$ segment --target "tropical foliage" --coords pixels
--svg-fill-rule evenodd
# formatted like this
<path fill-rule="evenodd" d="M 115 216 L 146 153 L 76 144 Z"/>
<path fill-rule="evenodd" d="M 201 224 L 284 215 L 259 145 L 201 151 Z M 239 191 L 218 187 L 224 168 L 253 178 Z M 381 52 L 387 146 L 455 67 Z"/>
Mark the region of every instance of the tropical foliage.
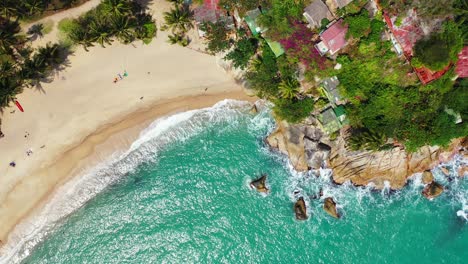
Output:
<path fill-rule="evenodd" d="M 146 13 L 143 7 L 135 1 L 127 0 L 103 0 L 101 4 L 77 19 L 72 20 L 66 27 L 62 27 L 65 31 L 67 38 L 74 44 L 82 45 L 87 51 L 89 47 L 93 47 L 95 42 L 104 47 L 112 43 L 116 39 L 125 44 L 130 43 L 137 39 L 142 40 L 145 44 L 149 43 L 156 34 L 157 28 L 150 14 Z"/>
<path fill-rule="evenodd" d="M 451 62 L 457 60 L 457 56 L 463 47 L 463 41 L 461 29 L 452 21 L 446 21 L 443 26 L 442 32 L 437 32 L 428 37 L 417 42 L 414 48 L 414 56 L 412 60 L 413 65 L 418 66 L 424 66 L 434 70 L 440 70 L 446 67 Z"/>
<path fill-rule="evenodd" d="M 226 55 L 224 59 L 232 61 L 234 67 L 244 69 L 248 66 L 249 61 L 256 52 L 258 47 L 258 40 L 255 38 L 251 38 L 241 31 L 240 31 L 239 35 L 242 36 L 235 44 L 233 49 Z"/>
<path fill-rule="evenodd" d="M 228 49 L 232 46 L 232 41 L 229 36 L 230 31 L 227 27 L 225 22 L 221 20 L 215 23 L 209 22 L 204 23 L 201 28 L 205 33 L 204 37 L 207 41 L 207 45 L 206 49 L 209 53 L 213 54 L 224 51 Z"/>

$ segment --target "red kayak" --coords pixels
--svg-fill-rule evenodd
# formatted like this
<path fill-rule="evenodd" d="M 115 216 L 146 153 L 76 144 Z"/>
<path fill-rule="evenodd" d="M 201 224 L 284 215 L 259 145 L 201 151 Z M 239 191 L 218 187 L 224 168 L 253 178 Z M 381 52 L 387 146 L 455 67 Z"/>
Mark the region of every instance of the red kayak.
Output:
<path fill-rule="evenodd" d="M 24 110 L 20 103 L 17 101 L 15 101 L 15 103 L 18 108 L 21 112 L 24 112 Z"/>

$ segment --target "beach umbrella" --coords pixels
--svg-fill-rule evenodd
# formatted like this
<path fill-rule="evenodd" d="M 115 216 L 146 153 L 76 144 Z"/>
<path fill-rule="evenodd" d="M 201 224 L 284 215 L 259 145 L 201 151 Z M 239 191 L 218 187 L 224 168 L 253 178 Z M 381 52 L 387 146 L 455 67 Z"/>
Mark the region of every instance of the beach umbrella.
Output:
<path fill-rule="evenodd" d="M 19 102 L 15 100 L 15 103 L 18 108 L 21 112 L 24 112 L 24 110 L 20 103 Z"/>

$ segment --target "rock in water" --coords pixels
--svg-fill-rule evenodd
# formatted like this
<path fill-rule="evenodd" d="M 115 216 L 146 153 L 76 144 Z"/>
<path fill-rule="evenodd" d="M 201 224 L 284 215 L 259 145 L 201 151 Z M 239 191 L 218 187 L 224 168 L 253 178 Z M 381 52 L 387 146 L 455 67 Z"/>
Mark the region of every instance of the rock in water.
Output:
<path fill-rule="evenodd" d="M 303 198 L 304 197 L 300 197 L 296 203 L 295 202 L 294 207 L 295 215 L 297 220 L 305 220 L 309 217 L 307 215 L 305 202 Z"/>
<path fill-rule="evenodd" d="M 424 184 L 428 184 L 432 183 L 434 179 L 433 175 L 431 171 L 427 170 L 428 171 L 424 171 L 422 175 L 422 181 Z"/>
<path fill-rule="evenodd" d="M 444 187 L 440 184 L 434 181 L 428 185 L 423 189 L 422 193 L 426 198 L 431 199 L 432 199 L 440 195 L 441 195 L 444 190 Z"/>
<path fill-rule="evenodd" d="M 331 216 L 337 219 L 341 217 L 339 215 L 336 208 L 336 204 L 332 197 L 328 197 L 326 199 L 325 197 L 323 209 Z"/>
<path fill-rule="evenodd" d="M 255 180 L 250 183 L 251 187 L 256 189 L 259 192 L 266 193 L 270 190 L 266 187 L 266 183 L 267 175 L 265 174 L 264 173 L 261 177 Z"/>
<path fill-rule="evenodd" d="M 257 114 L 258 113 L 258 109 L 256 105 L 257 104 L 253 104 L 253 105 L 250 110 L 250 113 L 253 114 Z"/>
<path fill-rule="evenodd" d="M 450 171 L 445 167 L 441 167 L 441 169 L 442 173 L 446 176 L 450 176 Z"/>

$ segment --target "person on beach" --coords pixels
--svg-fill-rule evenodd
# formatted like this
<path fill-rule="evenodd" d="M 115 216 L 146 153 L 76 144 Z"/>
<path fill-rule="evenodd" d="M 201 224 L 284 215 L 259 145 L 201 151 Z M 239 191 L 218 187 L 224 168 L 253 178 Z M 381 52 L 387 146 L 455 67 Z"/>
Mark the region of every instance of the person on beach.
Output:
<path fill-rule="evenodd" d="M 8 164 L 12 167 L 15 167 L 16 165 L 17 164 L 13 161 Z"/>
<path fill-rule="evenodd" d="M 115 78 L 114 78 L 113 82 L 116 83 L 117 83 L 118 79 L 117 77 Z"/>
<path fill-rule="evenodd" d="M 126 77 L 128 76 L 128 74 L 126 70 L 125 69 L 123 76 Z"/>

